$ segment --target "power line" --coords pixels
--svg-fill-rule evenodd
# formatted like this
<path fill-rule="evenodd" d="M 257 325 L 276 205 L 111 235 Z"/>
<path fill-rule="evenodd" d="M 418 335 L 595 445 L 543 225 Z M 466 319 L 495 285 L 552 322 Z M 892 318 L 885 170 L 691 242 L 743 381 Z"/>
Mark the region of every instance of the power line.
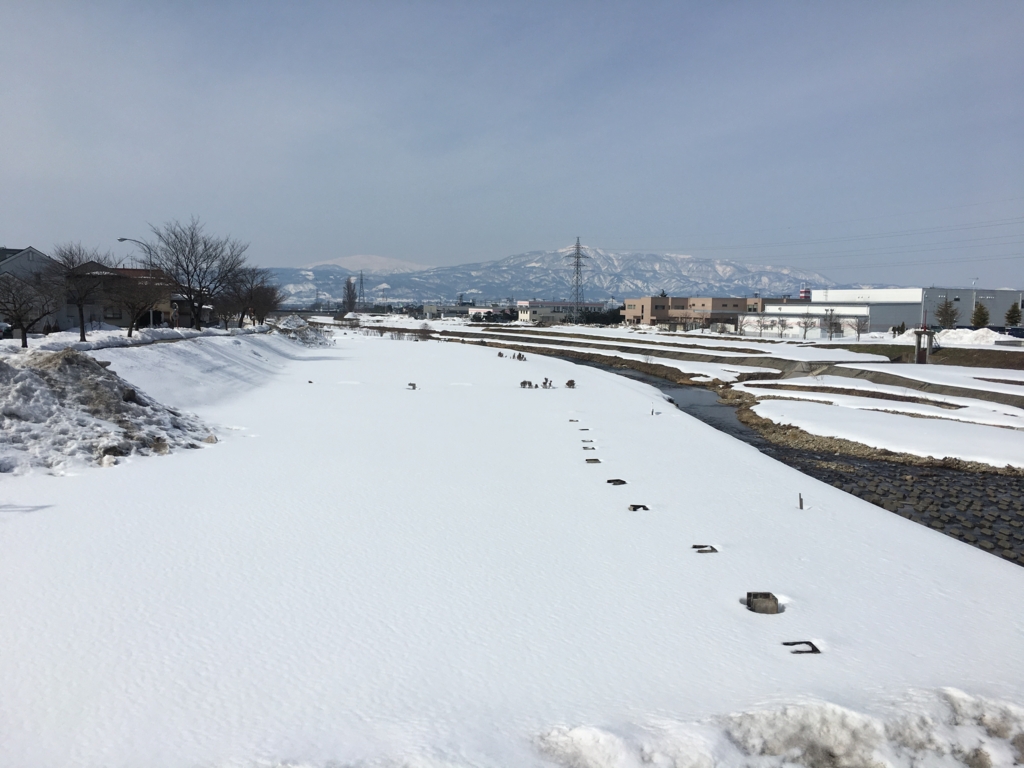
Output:
<path fill-rule="evenodd" d="M 1003 261 L 1024 258 L 1024 253 L 1014 255 L 965 259 L 964 258 L 940 260 L 930 260 L 906 262 L 889 262 L 870 264 L 859 264 L 840 266 L 829 266 L 826 268 L 830 271 L 841 269 L 854 269 L 885 266 L 887 267 L 908 266 L 917 266 L 931 264 L 946 264 L 950 263 L 963 264 L 972 264 L 978 262 Z"/>
<path fill-rule="evenodd" d="M 921 246 L 944 246 L 942 247 L 919 247 L 910 245 L 893 248 L 882 248 L 832 251 L 774 257 L 784 259 L 788 262 L 845 257 L 895 255 L 950 250 L 966 250 L 970 248 L 976 248 L 1006 246 L 1024 244 L 1024 240 L 1005 240 L 1001 242 L 984 243 L 980 241 L 997 238 L 981 238 L 956 241 L 945 241 L 949 243 L 978 243 L 972 246 L 954 245 L 945 246 L 945 243 L 925 243 Z M 1010 237 L 1022 237 L 1018 234 L 999 236 L 999 239 Z"/>
<path fill-rule="evenodd" d="M 1024 200 L 1024 195 L 1012 197 L 952 206 L 947 206 L 874 216 L 818 222 L 812 224 L 794 225 L 775 227 L 763 227 L 754 229 L 740 230 L 740 233 L 750 234 L 764 232 L 792 231 L 814 227 L 833 226 L 858 222 L 907 217 L 952 210 L 958 210 L 986 205 L 993 205 Z M 737 234 L 736 229 L 726 232 L 705 233 L 709 236 L 732 235 Z M 674 251 L 678 248 L 645 248 L 648 250 Z M 644 249 L 635 249 L 626 247 L 627 250 L 646 250 Z"/>
<path fill-rule="evenodd" d="M 947 226 L 902 230 L 862 235 L 857 235 L 815 239 L 811 240 L 783 241 L 772 243 L 767 243 L 728 245 L 692 246 L 686 250 L 700 251 L 717 250 L 733 250 L 755 248 L 786 247 L 821 244 L 837 242 L 849 242 L 896 237 L 904 237 L 921 234 L 933 234 L 943 232 L 961 231 L 1001 226 L 1007 226 L 1024 223 L 1024 216 L 1008 219 L 1000 219 L 955 226 Z"/>

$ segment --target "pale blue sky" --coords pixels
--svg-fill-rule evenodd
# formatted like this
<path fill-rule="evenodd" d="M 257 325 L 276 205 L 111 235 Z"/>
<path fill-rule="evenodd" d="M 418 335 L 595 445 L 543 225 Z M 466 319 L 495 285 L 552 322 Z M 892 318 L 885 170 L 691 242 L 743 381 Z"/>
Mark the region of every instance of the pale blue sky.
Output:
<path fill-rule="evenodd" d="M 117 236 L 143 237 L 148 224 L 198 214 L 212 230 L 250 241 L 252 259 L 264 265 L 286 266 L 367 253 L 436 266 L 566 246 L 578 236 L 595 248 L 669 251 L 814 268 L 842 282 L 957 283 L 1024 286 L 1024 250 L 1024 2 L 955 3 L 788 2 L 626 3 L 5 3 L 0 16 L 0 245 L 41 247 L 71 239 L 124 252 Z M 884 238 L 851 238 L 932 229 Z"/>

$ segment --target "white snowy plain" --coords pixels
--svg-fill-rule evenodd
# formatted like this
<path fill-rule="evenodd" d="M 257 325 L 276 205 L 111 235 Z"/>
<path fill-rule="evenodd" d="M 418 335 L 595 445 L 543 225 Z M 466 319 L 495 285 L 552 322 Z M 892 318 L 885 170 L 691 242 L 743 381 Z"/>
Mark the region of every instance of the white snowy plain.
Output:
<path fill-rule="evenodd" d="M 1024 710 L 1006 702 L 1024 702 L 1024 570 L 808 478 L 676 410 L 645 384 L 545 356 L 517 362 L 480 346 L 341 335 L 335 348 L 307 350 L 276 337 L 212 338 L 95 353 L 131 383 L 169 406 L 188 407 L 219 430 L 219 444 L 62 477 L 36 473 L 0 479 L 0 764 L 14 766 L 520 766 L 759 766 L 960 766 L 972 750 L 984 747 L 994 766 L 1012 763 L 1014 735 L 1024 732 Z M 779 594 L 785 613 L 758 616 L 740 604 L 746 591 Z M 814 640 L 821 655 L 792 655 L 782 641 Z M 548 377 L 557 388 L 522 390 L 518 382 Z M 713 544 L 718 554 L 696 554 L 693 544 Z"/>

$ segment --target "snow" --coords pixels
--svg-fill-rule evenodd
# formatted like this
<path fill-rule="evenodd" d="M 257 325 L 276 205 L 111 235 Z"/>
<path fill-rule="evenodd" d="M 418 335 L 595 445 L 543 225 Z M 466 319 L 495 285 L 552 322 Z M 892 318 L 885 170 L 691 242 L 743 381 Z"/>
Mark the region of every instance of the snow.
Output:
<path fill-rule="evenodd" d="M 153 455 L 180 448 L 196 448 L 211 435 L 210 429 L 199 420 L 165 407 L 132 388 L 86 356 L 71 350 L 58 353 L 37 352 L 10 358 L 14 366 L 0 360 L 0 473 L 22 473 L 38 468 L 57 474 L 65 474 L 98 462 L 106 466 L 118 463 L 118 457 L 132 454 Z"/>
<path fill-rule="evenodd" d="M 119 347 L 139 346 L 161 341 L 174 341 L 199 337 L 246 335 L 256 333 L 266 333 L 269 329 L 265 326 L 248 327 L 241 329 L 234 328 L 227 330 L 216 328 L 207 328 L 200 331 L 189 328 L 147 328 L 137 331 L 129 338 L 125 329 L 109 326 L 105 329 L 87 331 L 87 342 L 80 342 L 79 330 L 57 332 L 46 335 L 31 336 L 28 350 L 59 351 L 69 348 L 79 351 L 85 351 Z M 11 355 L 24 354 L 20 339 L 0 339 L 0 358 Z"/>
<path fill-rule="evenodd" d="M 735 382 L 739 375 L 746 372 L 757 373 L 763 372 L 765 368 L 741 365 L 709 363 L 663 357 L 658 354 L 659 348 L 651 348 L 650 354 L 641 354 L 586 347 L 576 347 L 532 341 L 528 339 L 510 338 L 501 341 L 514 344 L 518 347 L 583 352 L 618 359 L 654 363 L 678 370 L 683 373 L 692 375 L 696 381 L 710 381 L 716 379 L 723 382 Z"/>
<path fill-rule="evenodd" d="M 861 361 L 888 361 L 884 356 L 841 349 L 818 348 L 809 343 L 773 339 L 741 338 L 696 332 L 678 333 L 663 332 L 656 329 L 630 326 L 616 326 L 612 327 L 563 325 L 546 328 L 531 327 L 531 336 L 556 338 L 568 334 L 594 337 L 594 341 L 627 343 L 631 346 L 641 345 L 647 342 L 658 345 L 650 348 L 672 349 L 674 344 L 681 351 L 698 351 L 703 354 L 725 357 L 736 356 L 749 357 L 752 349 L 756 353 L 784 360 L 812 362 Z M 476 327 L 477 331 L 483 333 L 501 332 L 497 329 Z M 459 328 L 463 331 L 473 331 L 474 326 Z M 694 350 L 694 346 L 707 349 Z M 637 337 L 652 337 L 646 340 Z"/>
<path fill-rule="evenodd" d="M 868 754 L 897 767 L 955 765 L 955 755 L 984 746 L 996 765 L 1009 764 L 1012 739 L 1024 722 L 1010 703 L 1024 701 L 1024 627 L 1013 609 L 1024 601 L 1021 568 L 913 523 L 790 469 L 670 407 L 651 387 L 606 372 L 539 355 L 518 362 L 481 346 L 344 335 L 331 347 L 308 349 L 276 336 L 222 336 L 95 353 L 134 385 L 219 427 L 219 444 L 158 457 L 129 456 L 121 465 L 57 478 L 38 472 L 0 479 L 0 616 L 0 764 L 15 766 L 493 766 L 558 764 L 566 766 L 863 765 Z M 749 590 L 776 592 L 787 608 L 775 617 L 750 613 L 740 602 Z M 821 655 L 791 655 L 783 640 L 814 640 Z M 520 380 L 555 380 L 553 390 L 521 390 Z M 718 554 L 695 555 L 696 543 L 713 543 Z M 627 512 L 630 503 L 647 504 L 649 512 Z"/>
<path fill-rule="evenodd" d="M 1024 431 L 940 418 L 917 418 L 907 415 L 867 410 L 857 407 L 843 406 L 841 397 L 829 395 L 829 400 L 840 400 L 837 405 L 801 400 L 763 400 L 753 407 L 755 413 L 776 423 L 793 425 L 815 435 L 841 438 L 892 451 L 939 458 L 951 457 L 998 466 L 1024 467 Z M 909 411 L 908 404 L 894 404 L 893 410 Z M 888 408 L 888 401 L 876 401 L 878 408 Z M 783 391 L 779 396 L 791 394 Z"/>
<path fill-rule="evenodd" d="M 981 328 L 974 330 L 967 328 L 960 328 L 956 329 L 944 329 L 936 333 L 934 338 L 942 346 L 992 346 L 998 341 L 1012 341 L 1016 338 L 1006 334 L 1002 334 L 987 328 Z M 915 329 L 908 329 L 907 331 L 893 339 L 893 343 L 915 343 L 916 339 Z"/>
<path fill-rule="evenodd" d="M 753 383 L 735 385 L 733 389 L 746 392 L 756 397 L 779 397 L 823 401 L 840 407 L 866 410 L 889 411 L 1019 429 L 1024 429 L 1024 409 L 1000 403 L 970 398 L 932 394 L 908 388 L 879 384 L 865 380 L 836 376 L 789 378 L 775 383 L 791 387 L 801 387 L 800 391 L 788 389 L 781 390 L 770 384 Z M 814 390 L 835 388 L 926 400 L 930 403 L 904 402 L 876 397 L 841 394 Z"/>
<path fill-rule="evenodd" d="M 884 365 L 858 363 L 854 364 L 843 364 L 842 367 L 868 371 L 875 371 L 930 384 L 988 391 L 1020 396 L 1024 394 L 1024 370 L 1005 368 L 990 368 L 942 365 L 898 365 L 894 364 Z"/>

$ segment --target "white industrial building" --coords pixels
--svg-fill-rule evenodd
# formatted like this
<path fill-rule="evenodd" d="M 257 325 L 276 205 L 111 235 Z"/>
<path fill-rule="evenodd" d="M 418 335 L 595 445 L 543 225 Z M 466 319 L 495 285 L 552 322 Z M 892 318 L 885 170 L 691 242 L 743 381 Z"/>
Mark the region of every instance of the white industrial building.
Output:
<path fill-rule="evenodd" d="M 575 307 L 574 302 L 559 301 L 521 300 L 517 301 L 518 319 L 524 322 L 532 322 L 544 324 L 559 324 L 568 322 L 571 317 Z M 591 311 L 598 312 L 603 311 L 607 308 L 604 302 L 583 302 L 580 306 L 583 311 Z"/>
<path fill-rule="evenodd" d="M 749 313 L 743 322 L 747 335 L 753 327 L 757 333 L 778 332 L 784 324 L 783 336 L 802 336 L 809 320 L 818 320 L 813 328 L 807 329 L 806 338 L 827 337 L 826 318 L 833 317 L 833 335 L 849 335 L 856 332 L 853 326 L 858 318 L 862 319 L 861 332 L 887 331 L 903 324 L 908 328 L 937 325 L 936 314 L 939 305 L 949 298 L 960 311 L 957 326 L 968 326 L 977 303 L 983 303 L 989 311 L 989 325 L 1002 327 L 1006 311 L 1016 302 L 1020 307 L 1024 294 L 1021 290 L 928 287 L 924 288 L 865 289 L 830 289 L 812 290 L 810 300 L 763 300 L 761 312 Z M 757 326 L 759 316 L 775 321 L 769 330 Z"/>

